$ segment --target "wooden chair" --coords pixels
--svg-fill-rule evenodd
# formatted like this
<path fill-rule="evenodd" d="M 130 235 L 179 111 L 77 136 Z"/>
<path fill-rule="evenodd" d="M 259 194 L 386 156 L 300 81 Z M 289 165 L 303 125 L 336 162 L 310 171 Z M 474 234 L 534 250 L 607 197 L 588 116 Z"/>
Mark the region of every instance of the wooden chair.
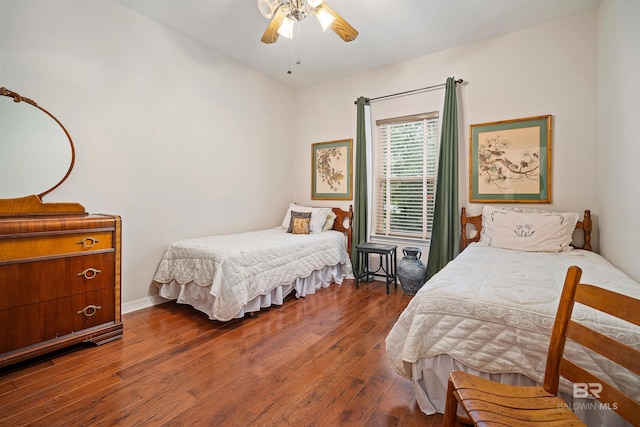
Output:
<path fill-rule="evenodd" d="M 604 356 L 640 376 L 640 351 L 635 349 L 571 320 L 573 305 L 577 302 L 640 326 L 640 300 L 591 285 L 579 283 L 582 272 L 578 267 L 572 266 L 568 270 L 553 329 L 549 348 L 543 386 L 529 387 L 500 384 L 461 371 L 452 371 L 449 377 L 444 420 L 444 427 L 453 427 L 456 423 L 456 415 L 458 404 L 463 408 L 469 419 L 460 416 L 462 422 L 480 426 L 540 426 L 585 426 L 558 395 L 560 375 L 574 383 L 595 384 L 595 391 L 585 387 L 580 392 L 588 392 L 635 426 L 640 426 L 640 404 L 616 388 L 563 357 L 564 346 L 567 338 Z"/>

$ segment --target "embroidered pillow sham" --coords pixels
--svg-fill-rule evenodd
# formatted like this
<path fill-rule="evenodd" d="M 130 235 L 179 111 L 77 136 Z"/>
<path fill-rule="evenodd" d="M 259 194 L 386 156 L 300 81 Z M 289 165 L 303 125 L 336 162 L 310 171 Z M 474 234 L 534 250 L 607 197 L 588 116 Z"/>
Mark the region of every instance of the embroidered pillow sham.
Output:
<path fill-rule="evenodd" d="M 482 216 L 482 228 L 480 241 L 490 246 L 526 251 L 545 252 L 559 252 L 571 250 L 573 232 L 579 217 L 578 213 L 562 213 L 527 210 L 520 212 L 488 206 L 484 206 Z"/>

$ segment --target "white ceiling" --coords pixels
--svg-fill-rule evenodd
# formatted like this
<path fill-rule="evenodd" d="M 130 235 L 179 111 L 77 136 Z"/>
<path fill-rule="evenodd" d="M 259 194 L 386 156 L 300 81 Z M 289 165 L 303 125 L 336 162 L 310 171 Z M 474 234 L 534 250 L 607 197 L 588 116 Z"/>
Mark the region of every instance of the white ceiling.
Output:
<path fill-rule="evenodd" d="M 389 64 L 550 21 L 595 8 L 601 0 L 327 0 L 329 5 L 359 31 L 359 38 L 347 44 L 329 29 L 325 34 L 314 16 L 309 16 L 299 25 L 300 36 L 295 43 L 281 36 L 275 44 L 266 45 L 259 41 L 269 22 L 258 10 L 256 0 L 115 0 L 119 3 L 185 35 L 239 62 L 296 88 L 304 87 Z M 299 56 L 301 64 L 295 64 Z"/>

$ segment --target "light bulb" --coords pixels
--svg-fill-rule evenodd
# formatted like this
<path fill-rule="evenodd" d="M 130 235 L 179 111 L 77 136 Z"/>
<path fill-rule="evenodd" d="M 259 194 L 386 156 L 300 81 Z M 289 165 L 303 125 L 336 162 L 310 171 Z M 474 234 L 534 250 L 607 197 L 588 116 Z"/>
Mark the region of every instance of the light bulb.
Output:
<path fill-rule="evenodd" d="M 293 20 L 289 18 L 285 18 L 278 29 L 277 32 L 284 37 L 291 39 L 293 36 L 293 32 L 294 22 Z"/>
<path fill-rule="evenodd" d="M 315 8 L 322 4 L 323 0 L 308 0 L 307 3 L 310 7 Z"/>
<path fill-rule="evenodd" d="M 316 16 L 320 23 L 323 29 L 324 30 L 325 30 L 332 24 L 335 19 L 335 17 L 324 9 L 320 9 L 316 11 Z"/>

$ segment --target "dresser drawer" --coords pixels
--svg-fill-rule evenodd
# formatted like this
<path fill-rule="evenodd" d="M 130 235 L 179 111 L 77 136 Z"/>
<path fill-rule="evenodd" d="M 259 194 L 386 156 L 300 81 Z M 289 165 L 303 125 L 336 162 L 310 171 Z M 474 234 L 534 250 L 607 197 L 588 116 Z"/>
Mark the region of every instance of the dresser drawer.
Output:
<path fill-rule="evenodd" d="M 0 310 L 0 354 L 16 349 L 56 338 L 106 323 L 114 321 L 115 305 L 114 289 L 107 288 L 86 293 L 13 308 L 5 310 Z"/>
<path fill-rule="evenodd" d="M 115 297 L 113 288 L 107 288 L 82 294 L 61 298 L 43 303 L 42 318 L 47 320 L 44 327 L 45 335 L 45 339 L 61 336 L 102 324 L 107 322 L 114 321 L 115 305 Z"/>
<path fill-rule="evenodd" d="M 89 231 L 84 232 L 45 234 L 40 234 L 28 236 L 15 236 L 0 238 L 0 262 L 4 261 L 64 255 L 64 254 L 83 253 L 102 250 L 114 247 L 112 231 Z"/>
<path fill-rule="evenodd" d="M 22 262 L 0 265 L 0 310 L 63 297 L 114 286 L 115 274 L 115 251 L 110 252 L 87 254 L 38 261 Z"/>

